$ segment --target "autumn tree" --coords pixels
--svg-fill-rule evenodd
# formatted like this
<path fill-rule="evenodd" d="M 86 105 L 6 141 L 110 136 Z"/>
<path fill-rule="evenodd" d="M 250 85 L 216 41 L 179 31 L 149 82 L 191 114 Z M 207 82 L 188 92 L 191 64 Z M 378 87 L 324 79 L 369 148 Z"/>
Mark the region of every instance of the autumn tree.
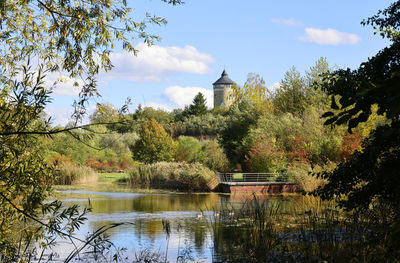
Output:
<path fill-rule="evenodd" d="M 317 176 L 327 179 L 329 183 L 324 187 L 315 192 L 327 199 L 341 198 L 339 201 L 341 205 L 350 210 L 365 211 L 377 206 L 388 206 L 389 208 L 385 214 L 385 220 L 396 222 L 393 226 L 393 234 L 399 233 L 394 230 L 400 220 L 400 185 L 398 172 L 400 168 L 400 60 L 400 1 L 396 1 L 387 8 L 361 23 L 374 26 L 380 34 L 390 40 L 391 44 L 360 65 L 359 69 L 340 69 L 324 77 L 323 87 L 331 97 L 331 110 L 323 115 L 327 119 L 325 124 L 330 125 L 334 124 L 339 125 L 346 124 L 350 134 L 358 126 L 368 121 L 374 113 L 374 107 L 378 107 L 376 114 L 385 116 L 389 121 L 376 128 L 363 142 L 363 149 L 353 153 L 346 162 L 341 163 L 334 171 L 321 173 Z"/>
<path fill-rule="evenodd" d="M 242 167 L 245 167 L 244 163 L 245 161 L 245 156 L 248 150 L 243 143 L 244 138 L 245 138 L 250 130 L 256 126 L 259 118 L 262 114 L 257 108 L 249 99 L 246 98 L 236 103 L 233 104 L 230 110 L 227 122 L 225 128 L 221 131 L 220 142 L 223 147 L 230 162 L 234 165 L 241 163 Z"/>
<path fill-rule="evenodd" d="M 270 112 L 274 109 L 272 103 L 270 99 L 271 95 L 269 91 L 266 86 L 265 80 L 259 75 L 254 73 L 249 73 L 246 81 L 243 87 L 237 85 L 233 85 L 234 95 L 236 103 L 237 102 L 243 99 L 247 99 L 256 106 L 259 111 Z"/>

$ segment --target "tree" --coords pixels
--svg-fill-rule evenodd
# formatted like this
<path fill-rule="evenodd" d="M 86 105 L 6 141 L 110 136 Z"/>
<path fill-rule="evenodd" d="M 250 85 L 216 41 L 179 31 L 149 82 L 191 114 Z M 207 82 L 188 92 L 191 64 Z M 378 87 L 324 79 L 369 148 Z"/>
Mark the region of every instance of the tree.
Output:
<path fill-rule="evenodd" d="M 268 172 L 269 173 L 282 172 L 286 170 L 287 164 L 287 160 L 284 152 L 276 146 L 274 142 L 269 138 L 264 138 L 264 141 L 258 141 L 249 151 L 247 161 L 248 170 L 251 172 L 262 173 Z"/>
<path fill-rule="evenodd" d="M 249 99 L 246 98 L 232 105 L 226 126 L 221 132 L 220 142 L 223 147 L 226 154 L 230 162 L 234 165 L 241 163 L 244 168 L 245 156 L 248 150 L 244 145 L 243 140 L 248 133 L 250 129 L 256 126 L 258 120 L 262 113 L 258 111 L 256 105 L 252 104 Z"/>
<path fill-rule="evenodd" d="M 346 196 L 346 198 L 340 200 L 340 204 L 348 209 L 367 210 L 376 205 L 388 205 L 390 208 L 385 220 L 394 220 L 400 223 L 400 178 L 398 174 L 400 167 L 400 43 L 400 1 L 396 1 L 390 6 L 376 15 L 362 22 L 363 25 L 369 24 L 378 29 L 383 37 L 389 38 L 391 44 L 363 63 L 355 70 L 341 69 L 324 76 L 323 87 L 331 97 L 331 105 L 332 111 L 324 113 L 323 117 L 327 118 L 325 125 L 335 124 L 339 125 L 346 124 L 350 133 L 359 125 L 366 122 L 374 113 L 373 109 L 376 104 L 378 108 L 377 114 L 384 116 L 390 121 L 378 127 L 363 142 L 363 149 L 355 152 L 346 162 L 340 164 L 334 171 L 321 173 L 317 176 L 328 179 L 329 183 L 325 187 L 318 189 L 315 193 L 327 199 Z"/>
<path fill-rule="evenodd" d="M 246 81 L 243 87 L 237 85 L 233 85 L 235 100 L 239 101 L 246 98 L 252 102 L 256 106 L 259 111 L 268 112 L 272 112 L 273 106 L 270 100 L 270 95 L 265 83 L 264 79 L 257 74 L 253 73 L 249 73 Z"/>
<path fill-rule="evenodd" d="M 119 112 L 118 111 L 114 106 L 109 103 L 97 103 L 96 108 L 94 112 L 90 117 L 90 121 L 93 123 L 110 123 L 118 121 L 119 116 Z"/>
<path fill-rule="evenodd" d="M 176 145 L 171 136 L 167 134 L 162 126 L 153 119 L 152 119 L 144 123 L 139 133 L 140 138 L 131 148 L 132 153 L 135 159 L 142 162 L 147 163 L 152 163 L 162 161 L 172 161 L 174 156 L 175 152 Z"/>
<path fill-rule="evenodd" d="M 175 156 L 176 161 L 184 161 L 189 163 L 192 162 L 197 162 L 199 158 L 199 157 L 202 147 L 201 143 L 195 138 L 193 137 L 184 136 L 180 136 L 178 139 L 178 143 L 176 151 Z"/>
<path fill-rule="evenodd" d="M 211 169 L 218 172 L 230 172 L 230 165 L 225 153 L 219 144 L 217 140 L 213 139 L 215 140 L 206 141 L 203 146 L 202 148 L 202 152 L 199 159 L 199 162 L 205 165 Z"/>
<path fill-rule="evenodd" d="M 199 92 L 194 98 L 191 105 L 189 106 L 188 111 L 188 115 L 193 115 L 198 116 L 206 114 L 208 111 L 206 104 L 206 100 L 201 92 Z"/>
<path fill-rule="evenodd" d="M 45 75 L 56 72 L 73 79 L 76 85 L 82 82 L 79 100 L 74 103 L 75 109 L 76 124 L 86 112 L 88 102 L 91 97 L 98 95 L 96 87 L 96 74 L 102 69 L 106 71 L 112 68 L 110 55 L 117 43 L 127 52 L 137 52 L 131 42 L 141 37 L 148 45 L 159 38 L 155 35 L 148 34 L 145 27 L 150 23 L 164 25 L 167 20 L 147 14 L 143 21 L 134 21 L 131 16 L 132 11 L 125 0 L 110 1 L 34 0 L 12 0 L 0 2 L 0 58 L 0 125 L 0 261 L 5 262 L 25 261 L 30 255 L 25 254 L 29 245 L 52 243 L 56 235 L 66 238 L 75 238 L 70 234 L 84 221 L 84 217 L 75 206 L 63 209 L 59 201 L 45 202 L 51 192 L 54 170 L 43 160 L 40 136 L 50 136 L 63 132 L 72 133 L 77 127 L 53 128 L 42 118 L 44 108 L 51 99 L 51 91 L 59 82 L 50 85 L 45 82 Z M 181 0 L 161 0 L 173 4 L 179 4 Z"/>
<path fill-rule="evenodd" d="M 138 122 L 144 122 L 153 119 L 157 121 L 158 123 L 162 124 L 166 124 L 172 121 L 173 117 L 173 114 L 161 109 L 155 109 L 151 107 L 144 107 L 144 108 L 140 105 L 139 104 L 132 118 Z"/>
<path fill-rule="evenodd" d="M 79 85 L 78 79 L 84 82 L 80 95 L 80 100 L 75 103 L 75 115 L 78 119 L 82 114 L 86 113 L 85 106 L 90 97 L 98 94 L 96 87 L 96 75 L 101 68 L 107 71 L 113 67 L 109 56 L 119 42 L 123 49 L 129 52 L 138 52 L 132 44 L 132 42 L 142 38 L 149 45 L 160 38 L 156 35 L 146 32 L 148 24 L 162 25 L 166 23 L 165 19 L 147 13 L 142 21 L 135 21 L 132 16 L 133 9 L 128 6 L 127 1 L 123 0 L 112 1 L 108 0 L 104 1 L 41 0 L 13 1 L 1 1 L 0 10 L 0 31 L 2 47 L 0 51 L 0 70 L 2 74 L 1 79 L 13 78 L 17 73 L 15 69 L 25 62 L 27 57 L 34 57 L 38 64 L 42 64 L 52 72 L 57 71 L 74 79 L 75 85 Z M 160 0 L 172 4 L 180 4 L 182 0 Z"/>
<path fill-rule="evenodd" d="M 321 109 L 326 110 L 329 108 L 329 102 L 330 104 L 329 98 L 325 91 L 320 87 L 323 82 L 323 76 L 331 71 L 330 67 L 325 57 L 321 57 L 320 59 L 316 61 L 315 65 L 308 70 L 310 71 L 306 71 L 306 74 L 305 78 L 307 87 L 306 92 L 307 96 L 310 101 L 309 105 L 312 105 Z"/>
<path fill-rule="evenodd" d="M 307 95 L 307 87 L 305 79 L 303 78 L 294 66 L 290 70 L 286 72 L 280 86 L 276 91 L 274 95 L 273 103 L 275 108 L 277 112 L 289 112 L 298 116 L 301 116 L 304 110 L 308 104 Z"/>

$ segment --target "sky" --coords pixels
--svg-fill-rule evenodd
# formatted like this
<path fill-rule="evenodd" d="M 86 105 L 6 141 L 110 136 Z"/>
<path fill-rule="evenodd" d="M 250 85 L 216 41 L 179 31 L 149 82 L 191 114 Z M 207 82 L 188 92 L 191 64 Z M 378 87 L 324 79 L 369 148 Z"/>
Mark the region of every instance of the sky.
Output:
<path fill-rule="evenodd" d="M 207 99 L 208 106 L 212 108 L 213 98 L 212 83 L 218 79 L 225 68 L 230 78 L 240 85 L 244 84 L 249 73 L 255 73 L 264 78 L 268 87 L 276 88 L 286 72 L 293 66 L 303 74 L 321 57 L 325 57 L 331 66 L 354 69 L 387 45 L 388 41 L 374 34 L 374 29 L 369 26 L 363 26 L 359 23 L 387 6 L 393 1 L 383 0 L 324 0 L 282 0 L 278 1 L 264 0 L 241 1 L 237 0 L 185 0 L 184 5 L 172 6 L 157 0 L 127 1 L 134 8 L 133 17 L 141 18 L 147 12 L 166 18 L 169 23 L 165 26 L 149 26 L 148 31 L 160 36 L 162 40 L 149 47 L 139 41 L 134 43 L 139 52 L 137 56 L 124 52 L 118 48 L 110 55 L 114 67 L 109 73 L 101 72 L 98 77 L 101 97 L 93 99 L 88 110 L 92 112 L 97 103 L 111 103 L 117 108 L 121 107 L 129 96 L 133 100 L 129 110 L 133 113 L 138 104 L 170 111 L 190 104 L 193 98 L 198 92 L 202 92 Z M 51 116 L 55 125 L 67 123 L 72 111 L 72 104 L 80 90 L 73 86 L 71 80 L 66 79 L 54 92 L 52 102 L 45 111 Z"/>

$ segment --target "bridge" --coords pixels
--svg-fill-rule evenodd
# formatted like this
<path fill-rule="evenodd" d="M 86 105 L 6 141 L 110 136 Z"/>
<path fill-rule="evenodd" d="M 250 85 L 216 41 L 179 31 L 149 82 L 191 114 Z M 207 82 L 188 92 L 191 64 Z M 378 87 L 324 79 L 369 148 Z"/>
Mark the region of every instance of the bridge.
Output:
<path fill-rule="evenodd" d="M 293 193 L 298 191 L 298 187 L 294 182 L 289 182 L 287 174 L 273 173 L 217 173 L 220 182 L 219 186 L 219 190 L 226 193 L 251 193 L 255 192 L 272 193 Z"/>

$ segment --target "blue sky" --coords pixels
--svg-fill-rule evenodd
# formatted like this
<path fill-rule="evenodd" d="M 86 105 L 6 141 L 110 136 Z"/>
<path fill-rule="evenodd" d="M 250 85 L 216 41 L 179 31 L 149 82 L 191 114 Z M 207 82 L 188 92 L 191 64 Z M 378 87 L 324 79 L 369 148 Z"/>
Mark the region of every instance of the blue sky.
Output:
<path fill-rule="evenodd" d="M 91 110 L 97 102 L 109 102 L 118 107 L 122 105 L 127 97 L 132 98 L 131 112 L 138 104 L 142 104 L 169 110 L 189 104 L 199 90 L 207 96 L 209 105 L 212 105 L 212 83 L 217 80 L 225 67 L 231 79 L 242 85 L 246 80 L 247 74 L 253 72 L 261 75 L 269 86 L 276 86 L 290 67 L 294 66 L 302 73 L 310 68 L 321 57 L 326 57 L 330 65 L 334 66 L 355 68 L 389 43 L 373 33 L 373 28 L 361 26 L 361 21 L 389 5 L 393 1 L 381 0 L 322 1 L 308 0 L 299 1 L 291 0 L 272 1 L 268 0 L 251 0 L 247 1 L 231 0 L 186 0 L 184 5 L 176 6 L 168 5 L 158 0 L 127 1 L 135 8 L 133 15 L 141 18 L 146 11 L 168 19 L 168 25 L 160 27 L 150 26 L 147 30 L 160 36 L 163 40 L 151 48 L 137 41 L 136 46 L 140 51 L 137 57 L 117 49 L 112 56 L 112 61 L 115 67 L 111 72 L 99 74 L 99 87 L 102 97 L 93 100 Z M 77 92 L 68 81 L 55 90 L 53 103 L 48 106 L 47 111 L 53 118 L 54 124 L 65 124 L 72 110 L 72 101 L 77 98 Z"/>

